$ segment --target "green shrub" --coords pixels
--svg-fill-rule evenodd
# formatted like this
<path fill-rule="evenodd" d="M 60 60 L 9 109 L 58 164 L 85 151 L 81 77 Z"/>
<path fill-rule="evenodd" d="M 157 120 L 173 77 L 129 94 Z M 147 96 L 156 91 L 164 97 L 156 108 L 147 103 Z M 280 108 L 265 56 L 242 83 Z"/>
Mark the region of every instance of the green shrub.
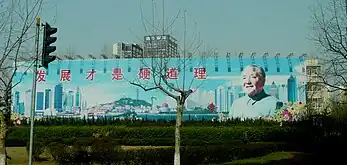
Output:
<path fill-rule="evenodd" d="M 77 144 L 70 146 L 64 144 L 53 142 L 48 145 L 49 152 L 50 152 L 57 163 L 62 164 L 70 164 L 93 163 L 109 165 L 108 164 L 131 164 L 142 165 L 140 164 L 156 165 L 173 164 L 174 147 L 162 148 L 141 149 L 127 150 L 121 150 L 117 144 L 113 143 L 111 139 L 105 138 L 95 138 L 91 147 L 79 146 Z M 209 163 L 216 163 L 246 158 L 262 156 L 275 151 L 287 150 L 287 146 L 280 143 L 251 143 L 247 144 L 233 146 L 223 145 L 211 146 L 181 147 L 181 164 L 189 164 L 191 165 Z"/>
<path fill-rule="evenodd" d="M 47 145 L 49 146 L 47 146 L 49 153 L 50 153 L 55 161 L 59 164 L 67 164 L 72 162 L 70 161 L 74 161 L 72 153 L 68 152 L 69 146 L 57 142 L 53 142 Z"/>
<path fill-rule="evenodd" d="M 220 146 L 188 147 L 181 147 L 181 164 L 186 164 L 193 165 L 197 164 L 218 163 L 238 159 L 262 156 L 272 152 L 281 150 L 286 148 L 284 145 L 273 143 L 252 143 L 248 144 L 235 146 L 225 146 L 227 145 Z M 145 164 L 152 165 L 173 164 L 174 152 L 174 147 L 167 148 L 160 148 L 148 149 L 132 150 L 124 151 L 123 154 L 125 159 L 119 160 L 125 164 Z"/>
<path fill-rule="evenodd" d="M 173 153 L 174 153 L 174 149 L 175 148 L 172 147 L 168 148 L 164 148 L 146 149 L 128 150 L 122 151 L 122 157 L 123 159 L 118 160 L 118 164 L 124 163 L 122 164 L 141 165 L 172 165 L 174 156 Z M 181 163 L 184 164 L 186 163 Z M 192 163 L 187 163 L 190 164 Z"/>
<path fill-rule="evenodd" d="M 112 140 L 112 138 L 105 136 L 101 136 L 99 137 L 94 137 L 90 139 L 71 139 L 66 141 L 58 142 L 50 142 L 48 145 L 48 149 L 54 160 L 60 164 L 72 164 L 91 163 L 91 162 L 99 164 L 103 164 L 108 165 L 121 159 L 120 149 L 119 145 Z M 64 142 L 73 143 L 72 145 L 64 144 Z"/>
<path fill-rule="evenodd" d="M 34 161 L 40 160 L 40 157 L 39 157 L 45 150 L 45 145 L 42 141 L 36 140 L 34 140 L 32 147 L 33 147 L 32 150 L 32 157 Z M 26 146 L 27 151 L 29 154 L 30 145 L 29 141 Z"/>
<path fill-rule="evenodd" d="M 119 144 L 124 145 L 145 145 L 168 146 L 172 146 L 174 143 L 174 127 L 133 127 L 101 126 L 81 126 L 77 127 L 67 126 L 56 126 L 44 127 L 36 127 L 34 134 L 36 139 L 43 139 L 47 142 L 58 142 L 69 145 L 73 144 L 79 139 L 83 139 L 90 144 L 91 140 L 89 138 L 93 137 L 93 134 L 106 134 Z M 310 134 L 305 131 L 300 131 L 291 127 L 281 127 L 277 126 L 269 127 L 248 127 L 240 126 L 238 127 L 183 127 L 181 137 L 183 146 L 207 145 L 228 144 L 234 144 L 238 142 L 247 140 L 247 142 L 267 141 L 290 142 L 310 141 Z M 8 143 L 17 143 L 15 144 L 27 143 L 29 136 L 26 132 L 29 132 L 29 128 L 21 127 L 23 128 L 12 128 L 12 132 L 8 136 Z M 247 139 L 245 139 L 245 132 L 247 132 Z"/>
<path fill-rule="evenodd" d="M 86 119 L 72 118 L 50 117 L 46 117 L 35 120 L 35 126 L 77 126 L 98 125 L 102 126 L 109 125 L 126 126 L 130 127 L 149 126 L 161 126 L 159 127 L 174 126 L 175 124 L 175 120 L 134 120 L 128 119 L 122 120 L 109 118 L 95 119 Z M 269 126 L 278 125 L 279 123 L 274 121 L 264 120 L 259 119 L 255 120 L 246 120 L 242 121 L 238 118 L 233 119 L 221 123 L 219 122 L 215 122 L 210 120 L 192 121 L 194 120 L 188 121 L 182 121 L 184 126 L 233 126 L 237 125 L 250 126 Z M 22 121 L 22 124 L 29 124 L 28 122 Z M 195 114 L 191 114 L 192 116 Z"/>
<path fill-rule="evenodd" d="M 9 129 L 9 133 L 6 140 L 6 145 L 9 147 L 15 147 L 26 146 L 29 141 L 30 133 L 30 128 L 28 127 L 12 127 Z"/>
<path fill-rule="evenodd" d="M 74 164 L 84 164 L 82 163 L 88 164 L 92 160 L 88 151 L 88 147 L 84 146 L 74 145 L 71 146 L 56 142 L 52 142 L 47 145 L 48 151 L 52 156 L 55 161 L 59 164 L 63 165 Z"/>
<path fill-rule="evenodd" d="M 110 137 L 105 136 L 103 137 L 98 137 L 94 139 L 92 144 L 90 148 L 91 148 L 91 158 L 95 163 L 108 165 L 120 159 L 119 156 L 120 150 L 120 146 Z"/>

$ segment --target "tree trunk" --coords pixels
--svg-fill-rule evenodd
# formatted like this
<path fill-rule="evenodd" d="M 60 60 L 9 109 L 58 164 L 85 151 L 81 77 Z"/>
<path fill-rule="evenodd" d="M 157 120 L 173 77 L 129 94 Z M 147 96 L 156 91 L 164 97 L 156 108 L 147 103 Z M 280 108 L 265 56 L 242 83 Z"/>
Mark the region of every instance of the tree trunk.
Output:
<path fill-rule="evenodd" d="M 184 105 L 184 101 L 179 100 L 178 102 L 177 100 L 177 115 L 176 119 L 175 136 L 175 146 L 174 161 L 174 165 L 180 165 L 180 146 L 181 138 L 180 134 L 182 125 L 182 117 Z"/>
<path fill-rule="evenodd" d="M 5 117 L 6 116 L 2 113 L 0 113 L 0 165 L 7 165 L 7 159 L 6 148 L 5 141 L 8 129 L 7 123 Z"/>

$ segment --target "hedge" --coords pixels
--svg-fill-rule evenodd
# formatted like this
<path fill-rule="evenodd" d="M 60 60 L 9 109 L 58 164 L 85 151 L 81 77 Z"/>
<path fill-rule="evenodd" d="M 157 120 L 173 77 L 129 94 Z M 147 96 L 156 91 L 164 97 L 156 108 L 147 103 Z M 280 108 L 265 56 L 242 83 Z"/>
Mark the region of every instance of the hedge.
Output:
<path fill-rule="evenodd" d="M 309 131 L 302 130 L 291 127 L 281 127 L 277 126 L 267 127 L 248 127 L 241 126 L 237 127 L 183 127 L 181 137 L 183 145 L 197 145 L 234 144 L 241 141 L 257 142 L 262 141 L 285 142 L 305 142 L 310 141 L 311 137 Z M 48 127 L 38 126 L 35 129 L 34 137 L 42 139 L 62 139 L 85 138 L 92 137 L 94 133 L 103 134 L 107 134 L 119 143 L 123 145 L 133 145 L 140 146 L 138 145 L 172 146 L 174 143 L 174 127 L 134 127 L 112 126 L 46 126 Z M 7 144 L 10 146 L 24 146 L 28 140 L 29 142 L 29 127 L 12 127 L 7 139 Z"/>
<path fill-rule="evenodd" d="M 99 117 L 95 119 L 79 118 L 73 118 L 51 117 L 43 117 L 45 118 L 35 119 L 35 126 L 80 126 L 97 125 L 101 126 L 108 125 L 129 126 L 133 127 L 144 126 L 174 126 L 176 121 L 177 120 L 140 120 L 126 119 L 124 120 L 108 118 L 101 118 Z M 275 121 L 264 120 L 260 119 L 252 120 L 254 119 L 249 119 L 241 121 L 238 117 L 224 122 L 218 122 L 209 120 L 193 121 L 195 120 L 182 121 L 184 126 L 233 126 L 237 125 L 250 126 L 270 126 L 279 125 L 279 123 Z M 21 120 L 22 125 L 29 125 L 26 119 Z"/>
<path fill-rule="evenodd" d="M 90 163 L 105 164 L 132 164 L 136 165 L 147 164 L 153 165 L 157 164 L 164 165 L 173 163 L 174 147 L 127 150 L 120 149 L 118 142 L 113 141 L 111 137 L 104 137 L 102 138 L 93 138 L 90 144 L 87 144 L 82 141 L 77 140 L 72 144 L 68 145 L 60 142 L 35 141 L 38 145 L 34 145 L 34 158 L 37 158 L 46 148 L 58 164 L 86 164 Z M 181 164 L 199 164 L 223 162 L 239 159 L 262 156 L 275 151 L 287 150 L 287 145 L 280 143 L 248 143 L 250 144 L 232 145 L 234 146 L 224 145 L 218 145 L 205 147 L 199 146 L 181 147 Z"/>

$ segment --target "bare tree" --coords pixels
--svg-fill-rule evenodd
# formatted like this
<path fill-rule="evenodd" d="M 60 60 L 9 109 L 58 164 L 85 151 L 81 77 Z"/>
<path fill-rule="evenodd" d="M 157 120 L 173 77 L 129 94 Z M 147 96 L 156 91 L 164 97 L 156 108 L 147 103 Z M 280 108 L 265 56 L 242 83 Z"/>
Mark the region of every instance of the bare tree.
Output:
<path fill-rule="evenodd" d="M 0 110 L 0 165 L 4 165 L 7 164 L 7 158 L 5 141 L 10 124 L 11 109 L 11 89 L 18 84 L 21 79 L 15 79 L 17 69 L 20 65 L 20 58 L 25 58 L 29 60 L 33 60 L 31 54 L 34 42 L 30 42 L 35 38 L 35 21 L 38 14 L 41 10 L 42 2 L 44 0 L 0 0 L 0 38 L 3 39 L 3 43 L 0 47 L 1 54 L 0 61 L 0 97 L 1 101 Z"/>
<path fill-rule="evenodd" d="M 342 91 L 347 91 L 347 26 L 347 0 L 330 0 L 328 1 L 321 1 L 325 3 L 324 4 L 317 1 L 317 4 L 312 7 L 312 11 L 313 15 L 312 19 L 313 21 L 313 34 L 311 38 L 318 47 L 323 56 L 324 57 L 319 57 L 322 66 L 322 70 L 316 71 L 321 83 L 330 87 L 330 92 L 339 90 Z"/>
<path fill-rule="evenodd" d="M 164 1 L 162 1 L 162 18 L 161 25 L 155 18 L 156 14 L 155 13 L 156 3 L 152 2 L 152 21 L 147 20 L 143 15 L 141 6 L 141 17 L 143 25 L 147 35 L 152 36 L 163 36 L 172 35 L 173 26 L 179 18 L 183 18 L 183 40 L 182 46 L 178 46 L 178 54 L 172 54 L 167 51 L 168 43 L 164 41 L 156 45 L 158 47 L 162 46 L 162 48 L 154 49 L 145 49 L 150 45 L 145 45 L 143 56 L 138 60 L 141 60 L 141 68 L 149 69 L 151 77 L 150 81 L 144 82 L 139 79 L 129 80 L 131 84 L 143 89 L 144 91 L 159 90 L 176 101 L 176 108 L 177 112 L 176 115 L 175 138 L 175 144 L 174 165 L 180 165 L 180 149 L 181 137 L 182 117 L 187 98 L 202 84 L 203 80 L 197 83 L 193 83 L 195 79 L 193 73 L 191 64 L 197 59 L 202 66 L 205 58 L 211 56 L 212 51 L 206 51 L 201 53 L 203 57 L 199 58 L 194 58 L 195 54 L 199 52 L 202 42 L 198 33 L 196 33 L 196 23 L 194 23 L 195 27 L 192 36 L 188 36 L 192 39 L 188 41 L 187 22 L 186 9 L 182 17 L 180 10 L 171 22 L 165 24 L 165 20 Z M 177 73 L 179 74 L 178 79 L 170 79 L 170 73 L 176 69 Z M 206 71 L 205 67 L 201 66 L 203 71 Z"/>

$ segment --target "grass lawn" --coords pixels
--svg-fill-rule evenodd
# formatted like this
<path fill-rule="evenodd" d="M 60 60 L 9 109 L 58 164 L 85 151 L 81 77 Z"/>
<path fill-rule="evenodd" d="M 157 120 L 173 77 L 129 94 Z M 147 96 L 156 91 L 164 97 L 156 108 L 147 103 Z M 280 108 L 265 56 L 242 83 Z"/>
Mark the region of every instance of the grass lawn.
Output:
<path fill-rule="evenodd" d="M 9 160 L 9 165 L 27 165 L 28 163 L 28 154 L 25 147 L 10 147 L 8 148 L 7 149 L 8 154 L 11 158 L 11 160 Z M 46 161 L 37 162 L 33 162 L 33 165 L 55 165 L 55 163 L 54 162 L 49 160 L 49 156 L 47 156 L 43 155 L 43 158 L 47 158 L 48 160 Z"/>
<path fill-rule="evenodd" d="M 250 164 L 279 164 L 283 165 L 288 164 L 296 164 L 300 163 L 306 164 L 307 162 L 305 161 L 310 161 L 312 157 L 312 155 L 303 153 L 295 152 L 275 152 L 261 157 L 245 159 L 241 160 L 237 160 L 230 162 L 223 163 L 223 165 Z"/>
<path fill-rule="evenodd" d="M 9 165 L 27 165 L 28 163 L 28 154 L 25 147 L 10 147 L 8 148 L 7 149 L 8 154 L 11 158 L 11 160 L 9 160 Z M 48 161 L 33 162 L 33 165 L 55 165 L 55 164 L 50 155 L 44 154 L 40 156 L 42 157 L 42 158 L 47 160 Z M 155 148 L 159 148 L 168 147 L 170 146 L 122 146 L 122 149 L 127 150 L 138 149 Z"/>
<path fill-rule="evenodd" d="M 237 160 L 230 162 L 222 163 L 223 165 L 248 164 L 279 164 L 283 165 L 290 164 L 299 164 L 304 163 L 312 158 L 312 156 L 308 154 L 295 152 L 275 152 L 261 157 L 245 159 L 241 160 Z M 8 153 L 8 154 L 12 159 L 13 160 L 9 160 L 9 165 L 27 165 L 28 163 L 28 154 L 25 147 L 11 147 L 7 149 Z M 46 161 L 34 162 L 33 161 L 33 165 L 55 165 L 55 164 L 50 155 L 44 154 L 40 156 Z M 169 146 L 122 146 L 123 149 L 128 150 L 146 148 L 150 148 L 167 147 Z"/>

